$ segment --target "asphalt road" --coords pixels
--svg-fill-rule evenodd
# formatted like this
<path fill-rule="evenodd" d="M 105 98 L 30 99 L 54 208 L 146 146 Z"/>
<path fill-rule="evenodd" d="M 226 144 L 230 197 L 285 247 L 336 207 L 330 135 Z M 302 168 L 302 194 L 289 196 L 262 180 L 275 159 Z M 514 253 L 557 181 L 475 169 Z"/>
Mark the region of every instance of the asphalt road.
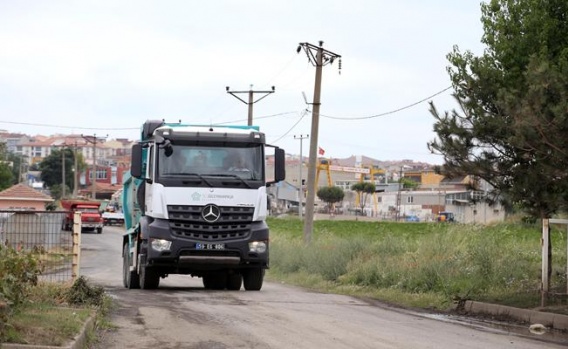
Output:
<path fill-rule="evenodd" d="M 141 349 L 172 348 L 310 348 L 437 348 L 513 348 L 517 349 L 566 348 L 566 345 L 543 341 L 538 337 L 531 338 L 508 329 L 500 329 L 441 315 L 404 311 L 346 296 L 316 293 L 277 283 L 266 283 L 260 292 L 242 291 L 204 291 L 201 279 L 174 275 L 162 280 L 159 289 L 150 291 L 125 289 L 122 284 L 121 234 L 123 230 L 119 227 L 105 227 L 102 235 L 82 234 L 81 273 L 94 283 L 104 286 L 118 304 L 110 319 L 117 329 L 102 333 L 102 339 L 93 348 L 136 348 Z"/>

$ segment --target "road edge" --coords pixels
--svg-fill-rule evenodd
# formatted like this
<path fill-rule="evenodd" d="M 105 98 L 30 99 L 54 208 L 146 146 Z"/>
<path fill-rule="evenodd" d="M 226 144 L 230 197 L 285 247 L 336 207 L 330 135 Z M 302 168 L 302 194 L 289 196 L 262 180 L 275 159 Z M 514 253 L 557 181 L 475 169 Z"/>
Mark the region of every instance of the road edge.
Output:
<path fill-rule="evenodd" d="M 461 313 L 468 314 L 491 315 L 496 317 L 509 318 L 533 325 L 535 324 L 539 324 L 552 329 L 562 331 L 568 331 L 568 315 L 546 312 L 535 310 L 518 308 L 502 305 L 501 305 L 468 300 L 467 301 L 456 304 L 455 310 Z"/>
<path fill-rule="evenodd" d="M 64 346 L 33 345 L 10 343 L 0 343 L 0 348 L 5 349 L 82 349 L 87 347 L 88 334 L 94 330 L 95 325 L 95 321 L 97 317 L 97 313 L 95 312 L 86 320 L 78 334 L 76 335 L 70 343 Z"/>

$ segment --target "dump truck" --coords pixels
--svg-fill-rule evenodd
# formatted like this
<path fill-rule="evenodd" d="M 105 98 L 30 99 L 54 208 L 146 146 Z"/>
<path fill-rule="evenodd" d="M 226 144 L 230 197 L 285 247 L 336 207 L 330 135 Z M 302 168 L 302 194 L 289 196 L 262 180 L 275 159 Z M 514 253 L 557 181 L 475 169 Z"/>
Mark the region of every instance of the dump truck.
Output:
<path fill-rule="evenodd" d="M 81 213 L 81 231 L 92 231 L 101 234 L 103 227 L 103 219 L 99 210 L 101 204 L 100 201 L 76 199 L 65 199 L 60 201 L 63 210 L 67 211 L 63 219 L 62 226 L 63 230 L 71 231 L 73 226 L 73 218 L 75 212 L 80 211 Z"/>
<path fill-rule="evenodd" d="M 257 291 L 262 288 L 265 271 L 269 266 L 269 229 L 266 222 L 268 212 L 266 187 L 285 179 L 285 154 L 283 149 L 265 144 L 265 136 L 257 126 L 208 126 L 173 123 L 157 120 L 148 120 L 142 125 L 141 138 L 132 148 L 131 169 L 124 175 L 122 199 L 126 231 L 122 239 L 123 283 L 126 288 L 154 289 L 159 287 L 160 280 L 172 274 L 182 274 L 201 278 L 205 289 L 217 289 Z M 273 147 L 274 173 L 266 174 L 266 147 Z"/>

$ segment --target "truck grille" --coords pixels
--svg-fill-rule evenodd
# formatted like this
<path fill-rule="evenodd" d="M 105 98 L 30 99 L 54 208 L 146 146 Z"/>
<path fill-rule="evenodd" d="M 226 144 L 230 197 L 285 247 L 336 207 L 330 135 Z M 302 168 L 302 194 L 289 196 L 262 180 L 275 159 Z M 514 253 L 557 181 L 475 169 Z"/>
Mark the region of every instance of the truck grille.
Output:
<path fill-rule="evenodd" d="M 214 223 L 208 223 L 203 219 L 201 214 L 204 206 L 168 205 L 169 223 L 172 234 L 181 237 L 204 241 L 215 241 L 228 240 L 238 238 L 244 238 L 251 234 L 251 227 L 254 211 L 254 207 L 224 207 L 220 206 L 220 218 Z"/>

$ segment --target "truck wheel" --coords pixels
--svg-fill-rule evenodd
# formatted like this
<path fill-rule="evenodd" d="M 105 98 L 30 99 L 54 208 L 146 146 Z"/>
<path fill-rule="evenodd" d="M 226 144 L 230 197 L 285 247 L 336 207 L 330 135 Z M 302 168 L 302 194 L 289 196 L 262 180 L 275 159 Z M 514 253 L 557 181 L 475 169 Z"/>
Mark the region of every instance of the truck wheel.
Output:
<path fill-rule="evenodd" d="M 135 289 L 140 288 L 139 278 L 138 274 L 135 270 L 130 272 L 130 266 L 133 265 L 132 261 L 132 257 L 128 248 L 128 244 L 125 244 L 123 250 L 123 283 L 126 288 L 131 289 Z"/>
<path fill-rule="evenodd" d="M 237 273 L 231 273 L 227 274 L 227 289 L 230 290 L 236 291 L 240 290 L 242 283 L 242 279 L 241 274 Z"/>
<path fill-rule="evenodd" d="M 206 289 L 217 290 L 222 290 L 226 288 L 227 286 L 227 279 L 226 274 L 222 273 L 215 273 L 217 274 L 212 274 L 206 275 L 202 277 L 203 281 L 203 284 Z"/>
<path fill-rule="evenodd" d="M 250 291 L 258 291 L 262 288 L 264 275 L 266 270 L 259 268 L 249 269 L 243 273 L 243 282 L 245 290 Z"/>
<path fill-rule="evenodd" d="M 96 230 L 97 234 L 101 234 L 102 233 L 102 229 L 104 228 L 100 227 L 102 228 L 97 228 Z"/>
<path fill-rule="evenodd" d="M 156 270 L 150 267 L 145 266 L 141 266 L 139 280 L 140 278 L 140 288 L 148 290 L 151 289 L 155 289 L 159 287 L 160 278 Z"/>

